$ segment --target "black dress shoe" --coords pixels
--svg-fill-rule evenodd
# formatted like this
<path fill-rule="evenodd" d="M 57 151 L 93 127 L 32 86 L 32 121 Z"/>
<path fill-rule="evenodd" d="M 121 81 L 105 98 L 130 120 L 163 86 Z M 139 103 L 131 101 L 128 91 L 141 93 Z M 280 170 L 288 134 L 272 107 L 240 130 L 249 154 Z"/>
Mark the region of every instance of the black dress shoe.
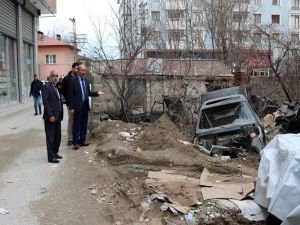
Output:
<path fill-rule="evenodd" d="M 89 146 L 91 144 L 89 142 L 85 142 L 81 144 L 79 145 L 81 146 Z"/>
<path fill-rule="evenodd" d="M 61 155 L 57 154 L 55 156 L 56 159 L 62 159 L 63 157 Z"/>
<path fill-rule="evenodd" d="M 34 116 L 38 115 L 38 113 L 35 113 Z"/>
<path fill-rule="evenodd" d="M 55 159 L 51 159 L 47 161 L 50 163 L 59 163 L 59 160 Z"/>

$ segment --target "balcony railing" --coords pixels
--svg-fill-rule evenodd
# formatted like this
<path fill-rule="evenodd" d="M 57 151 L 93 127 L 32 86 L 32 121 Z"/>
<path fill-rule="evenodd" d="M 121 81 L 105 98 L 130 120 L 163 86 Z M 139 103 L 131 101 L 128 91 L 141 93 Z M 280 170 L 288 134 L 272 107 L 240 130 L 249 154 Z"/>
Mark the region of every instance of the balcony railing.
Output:
<path fill-rule="evenodd" d="M 300 10 L 300 6 L 298 5 L 293 5 L 295 6 L 291 6 L 291 10 Z"/>
<path fill-rule="evenodd" d="M 296 30 L 300 29 L 300 24 L 295 24 L 291 27 L 294 29 L 298 29 Z"/>

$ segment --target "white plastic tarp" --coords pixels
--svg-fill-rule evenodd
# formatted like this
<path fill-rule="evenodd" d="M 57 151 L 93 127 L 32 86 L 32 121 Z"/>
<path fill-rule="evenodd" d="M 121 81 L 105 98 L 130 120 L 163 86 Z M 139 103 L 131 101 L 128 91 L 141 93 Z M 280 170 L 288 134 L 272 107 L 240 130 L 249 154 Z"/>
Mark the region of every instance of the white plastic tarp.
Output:
<path fill-rule="evenodd" d="M 260 205 L 268 209 L 269 212 L 282 220 L 284 225 L 295 225 L 294 221 L 300 221 L 300 210 L 298 206 L 300 205 L 300 134 L 285 134 L 276 136 L 264 149 L 262 155 L 258 171 L 258 176 L 255 193 L 255 201 Z"/>

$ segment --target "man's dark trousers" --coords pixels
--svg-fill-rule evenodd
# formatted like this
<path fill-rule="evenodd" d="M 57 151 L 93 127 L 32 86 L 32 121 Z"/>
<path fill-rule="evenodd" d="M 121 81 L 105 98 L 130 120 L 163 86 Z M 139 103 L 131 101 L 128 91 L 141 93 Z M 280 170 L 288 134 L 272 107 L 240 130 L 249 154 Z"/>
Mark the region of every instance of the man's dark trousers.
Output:
<path fill-rule="evenodd" d="M 73 129 L 73 144 L 75 145 L 79 144 L 80 145 L 84 144 L 86 140 L 88 119 L 89 103 L 89 101 L 87 100 L 83 102 L 79 108 L 80 109 L 75 110 L 74 114 Z"/>
<path fill-rule="evenodd" d="M 44 120 L 45 130 L 46 136 L 47 150 L 48 160 L 52 160 L 56 158 L 56 156 L 58 153 L 61 140 L 61 121 L 56 121 L 52 123 L 48 120 Z"/>

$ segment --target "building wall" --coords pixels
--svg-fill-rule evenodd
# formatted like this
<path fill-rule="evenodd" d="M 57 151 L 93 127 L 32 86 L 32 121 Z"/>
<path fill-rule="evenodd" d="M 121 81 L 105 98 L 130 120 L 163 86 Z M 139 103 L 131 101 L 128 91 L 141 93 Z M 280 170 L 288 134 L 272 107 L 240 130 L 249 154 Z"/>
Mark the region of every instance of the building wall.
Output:
<path fill-rule="evenodd" d="M 4 105 L 14 103 L 18 101 L 21 102 L 26 102 L 29 97 L 30 85 L 33 74 L 36 68 L 36 39 L 34 33 L 36 30 L 36 18 L 38 15 L 38 11 L 29 1 L 22 5 L 20 1 L 2 0 L 0 3 L 0 105 Z"/>
<path fill-rule="evenodd" d="M 68 47 L 64 46 L 56 46 L 52 47 L 39 47 L 38 52 L 39 50 L 39 75 L 41 80 L 46 80 L 49 75 L 51 70 L 53 70 L 57 71 L 59 75 L 67 75 L 67 73 L 71 70 L 72 62 L 73 64 L 75 58 L 75 54 L 74 50 Z M 46 55 L 56 55 L 56 63 L 54 64 L 46 64 Z"/>
<path fill-rule="evenodd" d="M 187 85 L 187 96 L 190 98 L 199 98 L 201 94 L 206 92 L 206 83 L 205 79 L 201 78 L 195 79 L 187 79 L 184 83 L 182 79 L 173 78 L 169 79 L 165 77 L 163 78 L 155 78 L 146 80 L 146 90 L 144 102 L 144 112 L 151 112 L 152 106 L 154 111 L 163 111 L 163 105 L 159 103 L 162 103 L 163 101 L 162 95 L 174 96 L 178 97 L 183 96 L 184 92 L 183 84 Z M 120 106 L 116 96 L 113 95 L 109 87 L 112 87 L 116 93 L 116 90 L 113 79 L 103 77 L 99 75 L 94 75 L 94 84 L 95 90 L 104 90 L 105 94 L 104 96 L 97 98 L 93 98 L 93 108 L 95 113 L 104 112 L 108 113 L 112 113 L 119 114 Z M 135 106 L 140 108 L 140 105 Z M 154 105 L 156 101 L 158 104 Z M 107 84 L 109 82 L 109 86 Z"/>

